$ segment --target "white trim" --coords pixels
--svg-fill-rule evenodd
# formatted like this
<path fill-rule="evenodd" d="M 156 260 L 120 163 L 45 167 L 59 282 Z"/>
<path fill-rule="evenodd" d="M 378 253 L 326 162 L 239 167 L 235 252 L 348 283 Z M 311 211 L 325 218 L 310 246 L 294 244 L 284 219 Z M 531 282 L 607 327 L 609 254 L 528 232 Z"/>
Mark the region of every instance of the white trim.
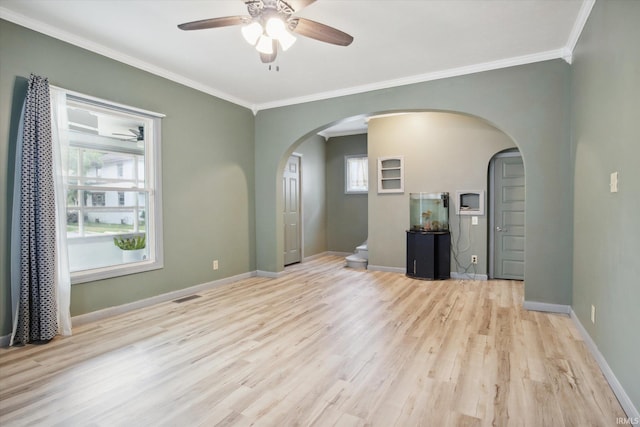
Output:
<path fill-rule="evenodd" d="M 462 280 L 472 280 L 487 281 L 489 277 L 485 274 L 465 273 L 454 272 L 450 272 L 450 275 L 451 279 Z"/>
<path fill-rule="evenodd" d="M 164 268 L 163 259 L 158 254 L 158 247 L 156 247 L 156 261 L 150 260 L 129 264 L 121 264 L 118 266 L 110 266 L 79 271 L 71 273 L 71 282 L 72 286 L 77 284 L 93 282 L 100 280 L 124 276 L 161 269 Z"/>
<path fill-rule="evenodd" d="M 570 316 L 579 332 L 582 336 L 585 344 L 598 364 L 602 372 L 627 416 L 632 419 L 640 420 L 640 413 L 631 400 L 625 391 L 595 343 L 582 324 L 572 308 L 570 308 Z"/>
<path fill-rule="evenodd" d="M 165 114 L 139 108 L 111 101 L 105 99 L 66 89 L 58 86 L 50 85 L 50 89 L 64 93 L 66 95 L 76 98 L 80 98 L 80 101 L 91 104 L 97 104 L 98 106 L 112 110 L 126 110 L 124 111 L 155 118 L 163 118 L 167 116 Z"/>
<path fill-rule="evenodd" d="M 526 301 L 526 299 L 523 303 L 523 308 L 527 310 L 554 313 L 565 314 L 569 314 L 571 310 L 571 306 L 569 305 L 556 304 L 540 302 L 532 301 Z"/>
<path fill-rule="evenodd" d="M 372 91 L 454 77 L 522 65 L 556 59 L 564 59 L 566 56 L 565 48 L 493 61 L 445 70 L 418 75 L 411 76 L 343 89 L 319 93 L 307 96 L 291 98 L 258 104 L 255 105 L 257 110 L 264 110 L 286 106 L 322 100 Z"/>
<path fill-rule="evenodd" d="M 366 269 L 372 271 L 391 272 L 396 273 L 406 274 L 406 268 L 393 267 L 374 265 L 369 264 Z"/>
<path fill-rule="evenodd" d="M 72 325 L 75 327 L 132 311 L 187 296 L 216 287 L 232 283 L 237 281 L 256 276 L 256 272 L 249 272 L 201 284 L 136 301 L 76 316 L 72 317 Z"/>
<path fill-rule="evenodd" d="M 279 278 L 283 276 L 285 273 L 284 271 L 278 272 L 273 272 L 261 270 L 257 270 L 256 273 L 257 277 L 275 278 Z"/>
<path fill-rule="evenodd" d="M 0 17 L 14 23 L 123 63 L 230 102 L 249 109 L 256 115 L 258 111 L 263 110 L 321 100 L 418 83 L 510 67 L 555 59 L 563 59 L 570 62 L 573 39 L 581 30 L 595 0 L 585 0 L 567 46 L 559 49 L 497 60 L 488 62 L 406 77 L 304 96 L 261 103 L 253 103 L 152 64 L 70 33 L 50 25 L 4 8 L 0 6 Z"/>
<path fill-rule="evenodd" d="M 330 131 L 330 127 L 329 129 L 317 133 L 324 138 L 326 142 L 329 138 L 347 136 L 367 134 L 368 133 L 367 129 L 357 129 L 346 131 Z"/>
<path fill-rule="evenodd" d="M 573 57 L 573 52 L 590 14 L 596 0 L 583 0 L 582 4 L 566 45 L 564 49 L 564 54 L 563 59 L 571 65 Z"/>
<path fill-rule="evenodd" d="M 345 257 L 353 254 L 353 252 L 349 252 L 333 251 L 326 251 L 325 254 L 330 256 Z"/>
<path fill-rule="evenodd" d="M 239 98 L 186 77 L 131 56 L 78 36 L 50 25 L 4 8 L 0 6 L 0 18 L 28 28 L 35 31 L 82 48 L 106 57 L 142 70 L 219 98 L 247 108 L 257 112 L 256 106 L 245 100 Z"/>

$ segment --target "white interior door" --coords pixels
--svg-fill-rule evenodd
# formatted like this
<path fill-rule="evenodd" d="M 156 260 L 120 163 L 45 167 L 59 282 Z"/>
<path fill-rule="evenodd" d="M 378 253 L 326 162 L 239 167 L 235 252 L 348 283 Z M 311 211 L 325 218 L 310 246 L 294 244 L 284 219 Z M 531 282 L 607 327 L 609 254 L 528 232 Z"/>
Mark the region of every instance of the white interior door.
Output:
<path fill-rule="evenodd" d="M 522 157 L 518 154 L 509 153 L 507 157 L 498 156 L 493 160 L 492 177 L 493 185 L 492 192 L 493 198 L 492 214 L 493 268 L 492 278 L 524 280 L 525 216 L 525 177 Z"/>
<path fill-rule="evenodd" d="M 284 210 L 283 214 L 284 228 L 284 265 L 288 265 L 301 261 L 301 233 L 300 226 L 301 222 L 300 207 L 300 156 L 291 155 L 286 165 L 283 176 L 283 188 Z"/>

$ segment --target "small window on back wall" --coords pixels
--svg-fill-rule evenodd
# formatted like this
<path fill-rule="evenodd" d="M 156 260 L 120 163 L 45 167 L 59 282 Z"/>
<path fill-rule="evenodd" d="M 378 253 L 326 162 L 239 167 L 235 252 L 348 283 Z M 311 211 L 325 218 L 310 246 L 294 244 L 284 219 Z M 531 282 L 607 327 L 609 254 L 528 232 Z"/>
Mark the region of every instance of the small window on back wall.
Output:
<path fill-rule="evenodd" d="M 349 156 L 345 156 L 345 194 L 363 194 L 368 192 L 368 157 L 365 155 L 351 155 Z"/>

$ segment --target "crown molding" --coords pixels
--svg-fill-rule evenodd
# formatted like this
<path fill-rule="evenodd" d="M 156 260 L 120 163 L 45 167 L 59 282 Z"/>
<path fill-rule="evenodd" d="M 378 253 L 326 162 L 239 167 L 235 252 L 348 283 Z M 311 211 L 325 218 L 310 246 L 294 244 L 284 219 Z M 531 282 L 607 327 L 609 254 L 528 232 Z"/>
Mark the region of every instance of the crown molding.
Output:
<path fill-rule="evenodd" d="M 331 138 L 336 137 L 348 136 L 366 134 L 367 132 L 367 127 L 360 129 L 355 129 L 344 131 L 331 131 L 329 127 L 328 129 L 317 133 L 321 136 L 325 138 L 325 141 Z"/>
<path fill-rule="evenodd" d="M 565 59 L 570 65 L 572 62 L 573 52 L 590 14 L 592 9 L 595 4 L 596 0 L 583 0 L 582 4 L 566 45 L 564 49 L 565 51 Z"/>
<path fill-rule="evenodd" d="M 454 77 L 556 59 L 562 59 L 571 64 L 573 51 L 594 4 L 596 0 L 584 0 L 565 47 L 553 50 L 449 69 L 341 89 L 263 103 L 253 103 L 173 72 L 70 33 L 42 22 L 0 7 L 0 18 L 5 19 L 14 23 L 131 66 L 249 109 L 256 115 L 258 111 L 358 94 L 378 90 Z"/>
<path fill-rule="evenodd" d="M 498 60 L 445 70 L 384 81 L 337 90 L 314 94 L 302 97 L 298 97 L 260 104 L 256 104 L 255 107 L 258 111 L 316 101 L 384 89 L 465 75 L 539 62 L 555 59 L 564 59 L 566 56 L 565 48 Z"/>
<path fill-rule="evenodd" d="M 150 73 L 167 79 L 202 92 L 255 111 L 255 105 L 247 101 L 178 74 L 128 55 L 60 29 L 50 25 L 9 10 L 0 6 L 0 18 L 35 31 L 90 51 Z"/>

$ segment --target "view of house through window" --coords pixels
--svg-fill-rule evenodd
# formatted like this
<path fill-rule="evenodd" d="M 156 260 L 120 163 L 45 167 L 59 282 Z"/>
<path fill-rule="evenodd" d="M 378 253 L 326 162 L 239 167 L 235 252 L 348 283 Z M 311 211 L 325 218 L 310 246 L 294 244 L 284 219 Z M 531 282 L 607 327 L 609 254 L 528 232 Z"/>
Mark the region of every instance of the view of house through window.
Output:
<path fill-rule="evenodd" d="M 364 155 L 345 156 L 345 193 L 368 193 L 368 157 Z"/>
<path fill-rule="evenodd" d="M 159 195 L 159 118 L 115 105 L 66 93 L 56 101 L 59 109 L 58 120 L 63 157 L 64 178 L 67 185 L 67 242 L 70 267 L 73 282 L 78 282 L 119 275 L 161 267 L 161 239 Z"/>

